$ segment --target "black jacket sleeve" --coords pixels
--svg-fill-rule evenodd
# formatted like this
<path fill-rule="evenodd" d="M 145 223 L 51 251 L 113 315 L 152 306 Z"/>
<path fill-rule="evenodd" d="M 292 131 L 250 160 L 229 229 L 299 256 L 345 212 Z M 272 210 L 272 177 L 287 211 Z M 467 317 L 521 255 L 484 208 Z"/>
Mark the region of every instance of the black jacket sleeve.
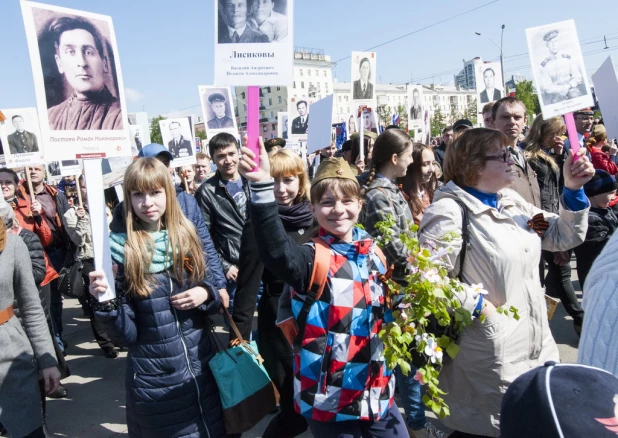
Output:
<path fill-rule="evenodd" d="M 29 231 L 29 230 L 24 229 L 20 232 L 20 236 L 26 245 L 28 249 L 32 264 L 32 269 L 35 282 L 38 288 L 44 279 L 46 274 L 46 264 L 44 256 L 44 250 L 38 237 L 35 233 Z"/>

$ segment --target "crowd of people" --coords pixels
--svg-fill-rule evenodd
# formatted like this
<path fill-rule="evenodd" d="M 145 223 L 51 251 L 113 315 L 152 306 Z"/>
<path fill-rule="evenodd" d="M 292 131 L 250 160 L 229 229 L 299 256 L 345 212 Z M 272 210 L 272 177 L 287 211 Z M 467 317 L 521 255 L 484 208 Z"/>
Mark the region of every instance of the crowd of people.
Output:
<path fill-rule="evenodd" d="M 222 132 L 209 140 L 208 150 L 196 155 L 196 165 L 173 168 L 173 155 L 161 144 L 146 145 L 125 172 L 122 203 L 109 203 L 109 238 L 115 278 L 96 270 L 85 177 L 69 178 L 54 186 L 46 182 L 44 165 L 29 167 L 27 178 L 8 168 L 0 168 L 0 341 L 0 424 L 10 437 L 45 437 L 45 397 L 67 397 L 61 380 L 71 374 L 64 357 L 71 348 L 63 337 L 63 296 L 78 298 L 104 356 L 114 360 L 122 349 L 128 349 L 126 376 L 126 417 L 130 437 L 227 437 L 219 387 L 208 364 L 219 348 L 212 338 L 212 317 L 227 308 L 243 339 L 256 339 L 265 369 L 278 392 L 278 409 L 262 436 L 292 438 L 308 430 L 316 437 L 446 437 L 463 438 L 486 437 L 579 437 L 584 423 L 590 436 L 615 436 L 617 398 L 605 400 L 617 384 L 618 348 L 612 334 L 617 318 L 614 283 L 599 281 L 602 271 L 615 278 L 611 250 L 616 244 L 618 149 L 589 109 L 574 113 L 580 147 L 570 145 L 562 117 L 528 119 L 528 108 L 517 98 L 505 97 L 482 108 L 484 128 L 477 128 L 468 120 L 458 120 L 429 145 L 414 142 L 406 131 L 393 124 L 380 133 L 352 134 L 339 150 L 333 143 L 304 160 L 277 138 L 260 143 L 259 152 L 241 146 L 235 136 Z M 465 284 L 483 287 L 461 290 L 456 299 L 473 320 L 458 337 L 459 355 L 442 363 L 439 384 L 451 412 L 440 424 L 426 420 L 422 385 L 413 372 L 388 368 L 379 334 L 393 315 L 383 276 L 404 287 L 412 270 L 402 235 L 415 223 L 421 244 L 443 250 L 445 270 Z M 545 293 L 561 300 L 581 341 L 579 361 L 587 367 L 563 367 L 548 321 Z M 566 411 L 564 406 L 545 408 L 541 398 L 568 403 L 569 392 L 587 409 Z M 585 298 L 581 306 L 570 277 L 573 256 Z M 392 238 L 380 247 L 380 221 L 392 218 Z M 116 298 L 101 302 L 99 298 L 114 281 Z M 500 308 L 517 308 L 517 319 L 504 314 Z M 230 346 L 238 342 L 237 335 L 229 329 Z M 603 386 L 595 393 L 586 390 L 588 385 Z"/>

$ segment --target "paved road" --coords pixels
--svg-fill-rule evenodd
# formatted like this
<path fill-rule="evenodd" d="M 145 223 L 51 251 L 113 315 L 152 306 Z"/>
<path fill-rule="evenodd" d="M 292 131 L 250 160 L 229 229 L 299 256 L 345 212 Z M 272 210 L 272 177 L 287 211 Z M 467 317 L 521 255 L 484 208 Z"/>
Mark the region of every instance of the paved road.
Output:
<path fill-rule="evenodd" d="M 48 400 L 48 428 L 52 437 L 74 437 L 103 438 L 127 435 L 125 420 L 124 391 L 124 373 L 126 362 L 126 351 L 114 360 L 106 359 L 94 341 L 88 320 L 82 316 L 81 308 L 76 300 L 65 300 L 65 337 L 70 345 L 67 358 L 73 375 L 63 381 L 68 390 L 68 397 L 60 400 Z M 550 325 L 559 347 L 562 362 L 576 362 L 578 339 L 573 329 L 572 321 L 567 315 L 560 304 Z M 247 438 L 260 437 L 270 419 L 270 415 L 252 430 L 242 436 Z M 309 432 L 301 437 L 312 437 Z"/>

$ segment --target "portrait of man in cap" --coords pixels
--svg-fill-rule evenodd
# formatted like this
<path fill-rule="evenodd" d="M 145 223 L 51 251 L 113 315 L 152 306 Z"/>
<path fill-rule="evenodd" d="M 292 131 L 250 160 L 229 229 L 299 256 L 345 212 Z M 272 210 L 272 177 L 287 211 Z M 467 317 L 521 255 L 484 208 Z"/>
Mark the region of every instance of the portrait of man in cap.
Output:
<path fill-rule="evenodd" d="M 54 130 L 123 130 L 122 109 L 118 98 L 116 68 L 112 65 L 113 49 L 94 22 L 81 16 L 65 15 L 57 15 L 44 25 L 39 37 L 39 50 L 44 71 L 47 100 L 49 129 Z"/>
<path fill-rule="evenodd" d="M 545 105 L 555 104 L 563 101 L 580 97 L 586 95 L 587 92 L 583 78 L 583 73 L 577 61 L 569 54 L 564 52 L 561 43 L 561 31 L 557 29 L 552 29 L 544 34 L 543 39 L 549 55 L 541 62 L 539 71 L 540 75 L 540 86 L 541 96 Z"/>
<path fill-rule="evenodd" d="M 37 136 L 33 133 L 26 130 L 24 116 L 17 114 L 10 117 L 14 128 L 14 132 L 8 135 L 8 141 L 9 149 L 11 154 L 17 154 L 35 152 L 39 151 Z"/>
<path fill-rule="evenodd" d="M 233 128 L 234 126 L 233 119 L 227 116 L 226 98 L 223 93 L 216 92 L 209 95 L 208 100 L 214 117 L 207 122 L 207 127 L 210 129 L 216 129 Z"/>
<path fill-rule="evenodd" d="M 270 43 L 269 38 L 259 30 L 254 29 L 250 24 L 249 21 L 252 16 L 254 7 L 252 0 L 218 0 L 219 10 L 218 40 L 219 44 L 226 44 L 231 43 L 235 44 L 244 43 Z"/>

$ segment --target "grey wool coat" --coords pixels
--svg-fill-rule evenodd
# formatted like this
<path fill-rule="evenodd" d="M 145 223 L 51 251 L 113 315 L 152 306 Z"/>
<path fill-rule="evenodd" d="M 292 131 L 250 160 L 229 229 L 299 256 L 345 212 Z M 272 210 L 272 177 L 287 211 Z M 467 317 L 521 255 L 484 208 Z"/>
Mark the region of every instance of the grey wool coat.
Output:
<path fill-rule="evenodd" d="M 33 276 L 32 266 L 27 247 L 19 236 L 7 234 L 6 246 L 0 254 L 0 310 L 7 308 L 16 300 L 25 330 L 16 316 L 0 327 L 0 421 L 8 431 L 10 436 L 20 437 L 28 434 L 42 425 L 42 415 L 38 383 L 38 370 L 57 365 L 53 344 Z"/>

